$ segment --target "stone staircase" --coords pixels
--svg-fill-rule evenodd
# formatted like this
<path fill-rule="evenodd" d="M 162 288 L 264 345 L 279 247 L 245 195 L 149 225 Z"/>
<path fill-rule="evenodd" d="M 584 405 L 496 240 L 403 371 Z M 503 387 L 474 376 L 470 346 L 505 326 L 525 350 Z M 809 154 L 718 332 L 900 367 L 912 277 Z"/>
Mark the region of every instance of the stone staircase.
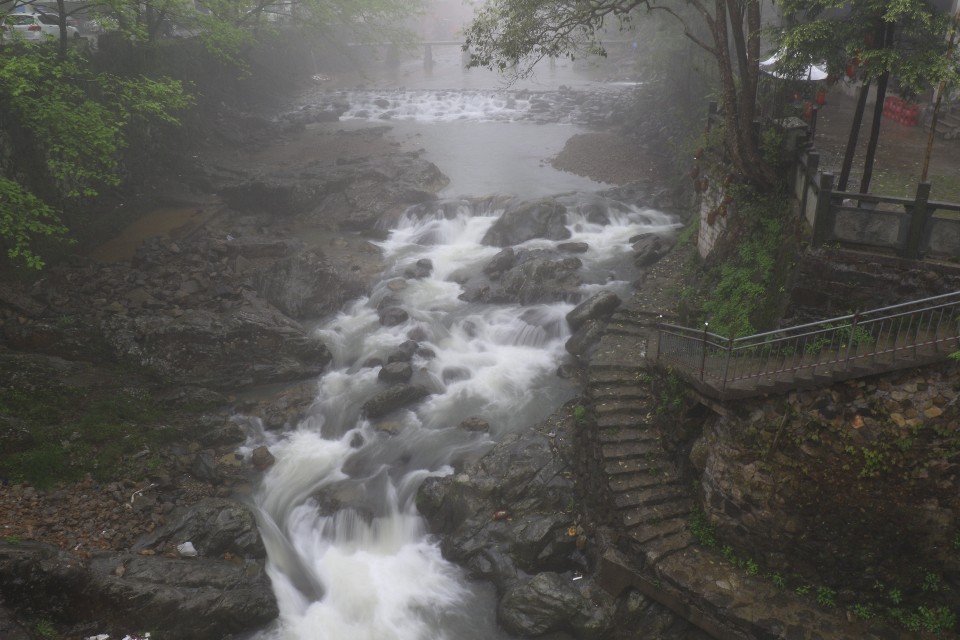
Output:
<path fill-rule="evenodd" d="M 609 524 L 617 532 L 621 548 L 654 561 L 686 548 L 694 541 L 687 527 L 693 505 L 689 490 L 682 482 L 673 461 L 661 443 L 662 437 L 654 423 L 657 401 L 653 394 L 646 371 L 645 356 L 650 339 L 648 329 L 649 317 L 628 308 L 617 310 L 588 365 L 585 393 L 592 411 L 599 470 L 606 479 L 606 502 Z"/>
<path fill-rule="evenodd" d="M 599 584 L 614 596 L 630 588 L 662 604 L 718 640 L 755 640 L 771 638 L 818 638 L 829 640 L 856 638 L 876 640 L 889 638 L 889 630 L 881 625 L 848 619 L 842 612 L 826 611 L 811 601 L 780 590 L 760 576 L 752 576 L 722 559 L 716 550 L 699 546 L 689 528 L 694 505 L 690 487 L 685 484 L 655 422 L 658 401 L 651 384 L 647 354 L 656 354 L 656 314 L 643 307 L 652 303 L 635 296 L 613 314 L 586 367 L 585 394 L 589 412 L 577 430 L 578 478 L 591 515 L 605 529 L 597 576 Z"/>

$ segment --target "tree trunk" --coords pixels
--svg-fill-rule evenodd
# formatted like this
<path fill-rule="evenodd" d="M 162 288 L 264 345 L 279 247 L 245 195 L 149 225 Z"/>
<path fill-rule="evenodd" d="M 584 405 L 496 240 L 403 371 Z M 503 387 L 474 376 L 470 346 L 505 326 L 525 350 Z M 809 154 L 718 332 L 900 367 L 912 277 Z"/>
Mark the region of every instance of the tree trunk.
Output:
<path fill-rule="evenodd" d="M 943 95 L 946 89 L 946 79 L 940 81 L 936 93 L 936 97 L 931 118 L 930 127 L 925 151 L 923 164 L 920 181 L 922 183 L 927 181 L 928 173 L 939 113 Z M 958 26 L 960 26 L 960 8 L 954 15 L 947 48 L 945 56 L 948 61 L 951 57 L 955 47 Z"/>
<path fill-rule="evenodd" d="M 841 170 L 836 188 L 837 191 L 846 191 L 847 184 L 852 167 L 853 160 L 856 154 L 856 149 L 864 112 L 871 82 L 866 79 L 861 86 L 849 134 Z"/>
<path fill-rule="evenodd" d="M 69 41 L 67 30 L 65 0 L 57 0 L 58 21 L 59 33 L 59 43 L 58 55 L 61 60 L 65 60 L 67 56 Z"/>
<path fill-rule="evenodd" d="M 887 86 L 889 79 L 890 71 L 884 71 L 879 78 L 877 84 L 877 92 L 870 137 L 864 163 L 864 171 L 861 181 L 859 193 L 868 193 L 873 171 L 873 167 L 883 114 L 883 109 Z M 892 47 L 895 27 L 892 23 L 886 23 L 883 44 L 884 48 Z"/>

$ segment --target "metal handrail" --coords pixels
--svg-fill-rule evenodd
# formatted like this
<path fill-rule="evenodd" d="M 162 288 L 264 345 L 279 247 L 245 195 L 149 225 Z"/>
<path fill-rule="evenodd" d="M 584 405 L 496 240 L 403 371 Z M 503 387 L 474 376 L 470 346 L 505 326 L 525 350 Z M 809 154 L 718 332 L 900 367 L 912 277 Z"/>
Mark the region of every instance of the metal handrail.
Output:
<path fill-rule="evenodd" d="M 746 386 L 764 381 L 789 382 L 796 380 L 800 373 L 832 379 L 842 376 L 849 377 L 853 368 L 862 367 L 864 374 L 896 368 L 921 355 L 928 359 L 944 358 L 950 351 L 940 351 L 940 346 L 953 342 L 952 350 L 960 349 L 960 291 L 737 338 L 731 338 L 709 332 L 707 323 L 701 330 L 658 322 L 659 341 L 656 357 L 677 367 L 700 382 L 724 393 L 730 385 Z"/>

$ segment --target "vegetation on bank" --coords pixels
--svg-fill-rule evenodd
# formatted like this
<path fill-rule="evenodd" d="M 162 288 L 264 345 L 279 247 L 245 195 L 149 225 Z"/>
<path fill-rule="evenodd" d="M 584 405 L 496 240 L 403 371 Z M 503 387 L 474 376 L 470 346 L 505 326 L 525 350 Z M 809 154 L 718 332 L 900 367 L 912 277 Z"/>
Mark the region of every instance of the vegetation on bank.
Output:
<path fill-rule="evenodd" d="M 69 484 L 89 476 L 101 483 L 125 478 L 142 479 L 161 466 L 160 449 L 179 436 L 174 429 L 163 424 L 165 414 L 144 388 L 130 385 L 105 393 L 101 390 L 92 394 L 86 389 L 63 384 L 58 381 L 45 381 L 38 384 L 25 383 L 23 375 L 13 375 L 10 382 L 0 387 L 0 414 L 8 424 L 5 445 L 0 453 L 0 473 L 5 481 L 28 484 L 42 490 L 61 483 Z"/>
<path fill-rule="evenodd" d="M 175 144 L 210 133 L 201 131 L 179 136 L 173 132 L 196 109 L 218 104 L 221 99 L 254 76 L 293 81 L 311 74 L 315 51 L 333 41 L 353 38 L 403 40 L 405 19 L 419 8 L 419 0 L 297 0 L 284 6 L 290 13 L 278 17 L 269 4 L 215 0 L 204 3 L 205 12 L 196 11 L 192 0 L 162 0 L 147 4 L 130 0 L 108 0 L 88 9 L 105 31 L 93 39 L 77 38 L 68 48 L 64 25 L 59 42 L 27 43 L 9 35 L 0 42 L 0 143 L 0 248 L 5 266 L 37 270 L 88 231 L 102 227 L 94 212 L 111 207 L 111 199 L 157 170 Z M 14 0 L 0 0 L 0 16 L 21 4 Z M 164 40 L 174 30 L 188 37 Z M 301 51 L 294 51 L 290 42 L 302 43 Z M 63 19 L 68 15 L 62 1 L 59 7 Z"/>

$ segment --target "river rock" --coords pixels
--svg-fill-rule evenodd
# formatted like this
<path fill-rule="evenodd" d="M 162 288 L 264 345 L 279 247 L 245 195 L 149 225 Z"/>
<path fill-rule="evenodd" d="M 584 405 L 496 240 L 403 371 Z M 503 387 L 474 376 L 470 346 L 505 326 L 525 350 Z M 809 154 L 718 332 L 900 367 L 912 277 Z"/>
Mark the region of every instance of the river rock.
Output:
<path fill-rule="evenodd" d="M 159 550 L 187 541 L 191 541 L 202 557 L 216 557 L 229 553 L 240 557 L 260 559 L 265 558 L 266 554 L 257 526 L 256 519 L 248 508 L 234 501 L 216 498 L 206 498 L 187 509 L 175 512 L 167 525 L 138 541 L 130 548 L 134 551 L 149 549 Z"/>
<path fill-rule="evenodd" d="M 320 341 L 308 335 L 301 326 L 255 297 L 240 308 L 221 314 L 205 309 L 187 309 L 178 317 L 166 315 L 113 316 L 104 322 L 103 329 L 106 339 L 119 358 L 163 379 L 176 379 L 188 384 L 231 390 L 246 386 L 296 380 L 319 374 L 331 359 L 330 353 Z"/>
<path fill-rule="evenodd" d="M 646 267 L 660 260 L 670 249 L 674 243 L 671 239 L 666 238 L 660 234 L 650 233 L 646 233 L 632 239 L 632 245 L 634 252 L 634 265 L 639 268 Z"/>
<path fill-rule="evenodd" d="M 363 404 L 361 410 L 362 414 L 372 418 L 382 417 L 396 410 L 420 401 L 431 393 L 422 385 L 397 384 L 373 396 Z"/>
<path fill-rule="evenodd" d="M 528 579 L 519 581 L 510 587 L 498 604 L 497 621 L 510 633 L 523 637 L 539 636 L 552 631 L 572 631 L 576 638 L 585 639 L 599 638 L 614 625 L 615 605 L 601 592 L 593 593 L 594 598 L 600 596 L 602 602 L 598 603 L 591 598 L 585 597 L 573 586 L 578 583 L 571 581 L 571 577 L 551 572 L 542 572 Z"/>
<path fill-rule="evenodd" d="M 192 640 L 223 638 L 260 627 L 276 618 L 278 610 L 267 575 L 261 562 L 238 563 L 217 559 L 180 559 L 132 554 L 99 553 L 86 563 L 50 545 L 28 542 L 12 545 L 0 542 L 0 589 L 3 597 L 10 605 L 66 624 L 96 620 L 99 630 L 120 637 L 132 629 L 150 629 L 156 636 Z"/>
<path fill-rule="evenodd" d="M 499 302 L 516 302 L 524 305 L 551 302 L 575 300 L 580 295 L 579 290 L 582 280 L 577 272 L 583 264 L 578 258 L 572 257 L 554 260 L 542 257 L 536 257 L 512 268 L 501 276 L 498 294 L 490 296 Z"/>
<path fill-rule="evenodd" d="M 409 318 L 409 313 L 400 307 L 387 307 L 380 311 L 379 312 L 379 321 L 382 326 L 396 326 L 406 322 Z"/>
<path fill-rule="evenodd" d="M 497 278 L 503 273 L 513 267 L 516 263 L 516 251 L 511 247 L 507 247 L 494 256 L 483 268 L 483 272 L 493 279 Z"/>
<path fill-rule="evenodd" d="M 606 322 L 601 320 L 591 319 L 587 319 L 580 327 L 565 343 L 565 348 L 567 352 L 582 359 L 588 359 L 604 334 L 606 326 Z"/>
<path fill-rule="evenodd" d="M 566 448 L 566 434 L 562 430 L 551 437 L 533 430 L 507 437 L 478 462 L 470 463 L 456 476 L 426 479 L 420 490 L 417 502 L 432 531 L 442 536 L 441 548 L 445 557 L 466 567 L 475 575 L 492 580 L 502 591 L 523 573 L 532 574 L 542 571 L 583 571 L 585 560 L 576 549 L 575 537 L 569 531 L 576 515 L 568 510 L 575 502 L 574 485 L 566 472 L 569 466 L 558 452 L 557 443 Z"/>
<path fill-rule="evenodd" d="M 330 314 L 342 308 L 345 303 L 365 293 L 365 286 L 357 277 L 332 265 L 320 250 L 315 249 L 302 252 L 273 264 L 267 269 L 256 272 L 253 281 L 259 295 L 289 316 L 297 320 L 314 319 Z"/>
<path fill-rule="evenodd" d="M 566 225 L 566 208 L 554 200 L 545 199 L 531 202 L 523 202 L 506 210 L 484 236 L 482 243 L 489 246 L 505 247 L 517 245 L 534 238 L 541 238 L 553 240 L 566 240 L 572 235 Z"/>
<path fill-rule="evenodd" d="M 378 379 L 387 383 L 400 383 L 407 382 L 412 376 L 412 365 L 408 362 L 392 362 L 383 366 L 378 374 Z"/>
<path fill-rule="evenodd" d="M 587 320 L 608 318 L 623 301 L 615 293 L 608 291 L 601 291 L 581 303 L 566 315 L 567 322 L 573 331 L 577 331 Z"/>
<path fill-rule="evenodd" d="M 251 464 L 256 470 L 262 472 L 267 470 L 274 465 L 276 459 L 266 446 L 259 446 L 252 451 L 251 456 Z"/>

